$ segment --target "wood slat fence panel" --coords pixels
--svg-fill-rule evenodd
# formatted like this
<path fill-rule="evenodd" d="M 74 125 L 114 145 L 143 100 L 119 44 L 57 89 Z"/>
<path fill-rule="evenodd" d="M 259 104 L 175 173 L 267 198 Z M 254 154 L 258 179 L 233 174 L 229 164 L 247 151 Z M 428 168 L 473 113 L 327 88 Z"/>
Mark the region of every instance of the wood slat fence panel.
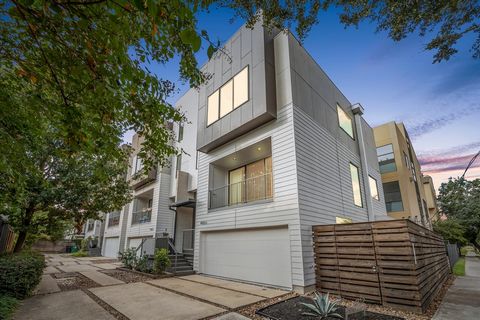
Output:
<path fill-rule="evenodd" d="M 450 272 L 450 267 L 443 239 L 435 233 L 408 220 L 377 221 L 377 222 L 313 226 L 315 262 L 316 266 L 316 286 L 319 291 L 337 294 L 347 298 L 363 298 L 367 301 L 417 312 L 424 312 L 430 303 L 434 299 Z"/>

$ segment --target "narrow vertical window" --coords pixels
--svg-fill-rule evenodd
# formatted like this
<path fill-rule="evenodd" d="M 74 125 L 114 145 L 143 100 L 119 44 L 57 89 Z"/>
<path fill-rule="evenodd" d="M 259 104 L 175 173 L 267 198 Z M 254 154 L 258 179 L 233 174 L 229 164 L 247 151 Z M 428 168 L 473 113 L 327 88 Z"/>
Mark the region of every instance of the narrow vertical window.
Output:
<path fill-rule="evenodd" d="M 178 142 L 181 142 L 183 139 L 184 129 L 183 125 L 179 125 L 178 138 Z"/>
<path fill-rule="evenodd" d="M 360 180 L 358 167 L 352 164 L 350 164 L 350 168 L 352 184 L 353 196 L 354 204 L 359 207 L 363 206 L 362 202 L 360 184 Z"/>
<path fill-rule="evenodd" d="M 232 111 L 233 109 L 233 80 L 229 80 L 220 90 L 220 109 L 219 118 L 221 118 Z"/>
<path fill-rule="evenodd" d="M 376 179 L 372 178 L 374 177 L 369 176 L 369 185 L 372 199 L 379 200 L 379 198 L 378 187 Z"/>
<path fill-rule="evenodd" d="M 219 107 L 218 109 L 219 103 L 219 91 L 217 90 L 208 97 L 207 116 L 207 125 L 209 125 L 218 120 L 219 116 Z"/>
<path fill-rule="evenodd" d="M 384 183 L 383 186 L 386 206 L 387 212 L 399 212 L 404 210 L 403 205 L 401 193 L 400 186 L 398 181 L 394 181 L 392 182 Z"/>
<path fill-rule="evenodd" d="M 395 160 L 394 152 L 392 144 L 387 144 L 389 145 L 382 146 L 377 148 L 377 154 L 379 165 L 380 173 L 384 173 L 393 172 L 397 170 Z"/>
<path fill-rule="evenodd" d="M 178 175 L 178 173 L 181 169 L 182 156 L 180 153 L 177 157 L 176 162 L 176 178 Z"/>
<path fill-rule="evenodd" d="M 246 67 L 239 73 L 234 77 L 234 96 L 233 107 L 234 109 L 238 107 L 244 103 L 248 101 L 249 97 L 248 68 L 249 67 Z"/>
<path fill-rule="evenodd" d="M 352 120 L 346 112 L 338 105 L 337 106 L 337 110 L 339 125 L 352 139 L 354 138 L 353 131 L 353 124 Z"/>

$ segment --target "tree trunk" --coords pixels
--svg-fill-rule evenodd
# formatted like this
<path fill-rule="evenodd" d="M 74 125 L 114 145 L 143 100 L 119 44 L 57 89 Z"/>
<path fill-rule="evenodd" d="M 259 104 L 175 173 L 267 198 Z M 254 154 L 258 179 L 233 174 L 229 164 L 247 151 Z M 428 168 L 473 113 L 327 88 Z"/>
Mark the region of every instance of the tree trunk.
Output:
<path fill-rule="evenodd" d="M 24 244 L 26 239 L 27 233 L 27 232 L 23 230 L 19 232 L 18 236 L 14 249 L 14 253 L 20 252 L 23 247 Z"/>
<path fill-rule="evenodd" d="M 19 233 L 14 249 L 14 253 L 16 253 L 21 251 L 25 242 L 28 232 L 28 227 L 30 226 L 33 215 L 35 211 L 34 206 L 35 205 L 30 205 L 25 211 L 25 216 L 23 220 L 23 229 L 19 231 Z"/>

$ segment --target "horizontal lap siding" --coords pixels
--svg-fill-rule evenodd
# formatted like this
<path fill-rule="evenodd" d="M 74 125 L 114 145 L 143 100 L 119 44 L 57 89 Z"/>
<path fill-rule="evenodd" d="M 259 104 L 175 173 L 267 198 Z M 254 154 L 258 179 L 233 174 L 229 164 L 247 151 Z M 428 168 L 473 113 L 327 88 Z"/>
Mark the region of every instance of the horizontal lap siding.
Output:
<path fill-rule="evenodd" d="M 329 132 L 313 120 L 300 108 L 294 107 L 295 149 L 296 147 L 300 215 L 302 230 L 303 256 L 305 273 L 305 286 L 315 284 L 314 259 L 312 248 L 312 225 L 323 224 L 331 224 L 336 222 L 336 217 L 349 217 L 355 222 L 368 220 L 367 213 L 365 207 L 365 190 L 361 173 L 360 180 L 362 193 L 363 209 L 354 205 L 352 187 L 349 164 L 352 163 L 361 169 L 359 156 L 333 137 Z"/>
<path fill-rule="evenodd" d="M 295 157 L 292 106 L 286 105 L 278 110 L 277 119 L 241 137 L 234 141 L 207 154 L 200 153 L 199 163 L 195 243 L 195 255 L 194 266 L 195 270 L 199 271 L 200 239 L 200 232 L 214 230 L 252 228 L 289 225 L 292 271 L 292 285 L 303 285 L 302 247 L 300 239 L 300 229 L 298 215 L 298 206 Z M 272 146 L 273 200 L 262 203 L 245 205 L 236 207 L 227 207 L 208 211 L 209 164 L 216 160 L 271 136 Z"/>

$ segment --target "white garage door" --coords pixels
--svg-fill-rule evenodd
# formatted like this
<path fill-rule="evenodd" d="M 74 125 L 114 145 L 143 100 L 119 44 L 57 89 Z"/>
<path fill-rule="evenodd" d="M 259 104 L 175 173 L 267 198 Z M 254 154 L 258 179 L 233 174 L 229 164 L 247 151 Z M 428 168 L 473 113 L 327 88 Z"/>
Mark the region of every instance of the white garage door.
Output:
<path fill-rule="evenodd" d="M 118 254 L 119 250 L 119 239 L 120 238 L 116 237 L 105 238 L 104 256 L 116 258 Z"/>
<path fill-rule="evenodd" d="M 214 232 L 205 232 L 201 234 L 201 239 L 200 272 L 206 274 L 260 283 L 282 287 L 291 288 L 292 284 L 291 279 L 291 266 L 289 232 L 287 228 L 280 229 L 261 229 L 236 231 Z"/>

